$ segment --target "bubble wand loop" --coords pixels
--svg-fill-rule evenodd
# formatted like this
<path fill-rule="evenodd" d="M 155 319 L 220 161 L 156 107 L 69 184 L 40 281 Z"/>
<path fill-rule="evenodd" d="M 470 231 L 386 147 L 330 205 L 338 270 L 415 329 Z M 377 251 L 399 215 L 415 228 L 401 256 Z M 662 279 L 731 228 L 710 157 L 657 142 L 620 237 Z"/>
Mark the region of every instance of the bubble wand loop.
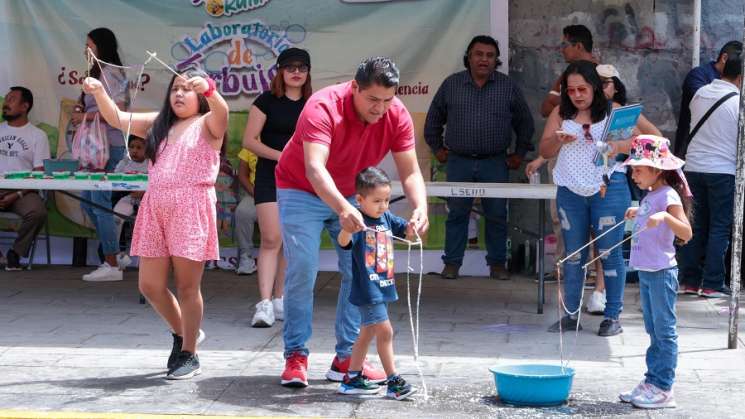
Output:
<path fill-rule="evenodd" d="M 623 219 L 623 220 L 601 234 L 597 236 L 581 247 L 569 255 L 565 257 L 557 262 L 557 267 L 563 264 L 586 248 L 593 244 L 593 243 L 612 231 L 618 227 L 625 224 L 627 220 Z"/>
<path fill-rule="evenodd" d="M 567 307 L 563 297 L 561 279 L 561 266 L 567 260 L 585 248 L 604 235 L 627 221 L 625 219 L 613 227 L 589 242 L 581 248 L 565 258 L 557 262 L 556 266 L 557 270 L 557 291 L 559 303 L 557 309 L 559 316 L 560 364 L 561 362 L 562 373 L 566 367 L 567 369 L 574 354 L 574 350 L 577 344 L 583 299 L 585 294 L 581 292 L 578 308 L 571 312 Z M 569 317 L 577 315 L 577 321 L 575 331 L 574 347 L 568 357 L 564 357 L 564 348 L 562 319 L 563 317 L 561 313 L 562 309 Z M 583 273 L 582 288 L 583 290 L 586 280 L 588 267 L 596 261 L 606 256 L 612 251 L 627 241 L 638 235 L 647 229 L 646 226 L 634 233 L 603 252 L 598 256 L 585 264 L 582 268 Z"/>
<path fill-rule="evenodd" d="M 180 74 L 170 66 L 166 63 L 157 57 L 157 55 L 155 52 L 147 51 L 146 49 L 146 53 L 151 57 L 149 58 L 154 59 L 167 69 L 173 73 L 176 76 L 180 78 L 185 81 L 187 81 L 187 80 L 184 76 Z"/>
<path fill-rule="evenodd" d="M 117 65 L 100 60 L 93 52 L 89 46 L 86 51 L 87 58 L 90 64 L 88 68 L 92 66 L 93 61 L 95 61 L 99 68 L 102 79 L 108 91 L 111 92 L 112 90 L 109 84 L 105 73 L 103 70 L 103 65 L 121 69 L 130 69 L 135 67 Z M 135 87 L 135 92 L 129 104 L 130 107 L 135 101 L 138 93 L 142 86 L 142 75 L 144 72 L 145 65 L 150 61 L 150 57 L 143 65 L 142 63 Z M 126 132 L 122 128 L 122 122 L 118 112 L 117 113 L 117 117 L 119 124 L 119 129 L 124 136 L 124 142 L 127 143 L 131 130 L 132 112 L 129 112 L 128 122 Z M 127 158 L 131 158 L 128 147 L 125 147 L 125 151 Z M 86 71 L 86 77 L 90 77 L 88 69 Z"/>

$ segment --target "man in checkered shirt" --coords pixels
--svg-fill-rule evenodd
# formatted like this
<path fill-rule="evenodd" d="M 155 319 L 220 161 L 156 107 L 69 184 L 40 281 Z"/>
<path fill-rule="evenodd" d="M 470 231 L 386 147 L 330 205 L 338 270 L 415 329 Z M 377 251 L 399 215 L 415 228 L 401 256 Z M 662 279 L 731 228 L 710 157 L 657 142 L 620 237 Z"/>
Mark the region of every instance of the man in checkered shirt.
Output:
<path fill-rule="evenodd" d="M 466 70 L 452 74 L 442 83 L 433 100 L 427 115 L 424 131 L 425 140 L 439 161 L 447 164 L 447 180 L 451 182 L 509 182 L 508 169 L 518 170 L 526 153 L 533 149 L 534 120 L 518 85 L 507 76 L 494 70 L 500 65 L 498 44 L 491 36 L 480 35 L 473 38 L 469 44 L 463 59 Z M 467 229 L 473 198 L 449 198 L 446 230 L 443 278 L 456 280 L 463 257 L 467 240 Z M 506 253 L 506 199 L 481 199 L 486 221 L 486 258 L 492 278 L 505 280 L 509 279 L 509 272 L 505 269 Z M 507 155 L 511 146 L 513 131 L 516 135 L 514 153 Z"/>

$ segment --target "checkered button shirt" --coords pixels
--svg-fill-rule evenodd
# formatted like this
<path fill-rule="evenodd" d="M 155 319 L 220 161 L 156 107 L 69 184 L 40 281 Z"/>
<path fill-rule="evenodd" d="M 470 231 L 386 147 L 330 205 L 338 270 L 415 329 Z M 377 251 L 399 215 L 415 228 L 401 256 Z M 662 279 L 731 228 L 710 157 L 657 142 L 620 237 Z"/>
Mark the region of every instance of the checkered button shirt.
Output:
<path fill-rule="evenodd" d="M 523 157 L 527 151 L 533 150 L 532 137 L 535 130 L 533 119 L 524 97 L 516 84 L 508 76 L 494 71 L 483 87 L 479 87 L 473 80 L 467 70 L 453 74 L 445 79 L 435 95 L 427 114 L 424 130 L 425 140 L 434 153 L 445 146 L 454 153 L 488 155 L 505 153 L 511 145 L 513 130 L 516 136 L 515 152 Z"/>

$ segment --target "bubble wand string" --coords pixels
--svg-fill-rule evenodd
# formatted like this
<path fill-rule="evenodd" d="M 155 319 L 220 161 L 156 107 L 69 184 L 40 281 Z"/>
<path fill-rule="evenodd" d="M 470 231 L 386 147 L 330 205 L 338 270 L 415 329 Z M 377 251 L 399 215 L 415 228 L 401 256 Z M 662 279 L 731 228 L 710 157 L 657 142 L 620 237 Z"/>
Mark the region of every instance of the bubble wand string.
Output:
<path fill-rule="evenodd" d="M 407 244 L 407 268 L 406 272 L 407 288 L 407 300 L 410 328 L 412 335 L 412 340 L 414 355 L 414 360 L 422 385 L 422 393 L 426 401 L 429 397 L 427 387 L 423 372 L 420 365 L 419 358 L 420 305 L 422 289 L 423 267 L 423 242 L 418 232 L 414 230 L 417 240 L 413 241 L 403 238 L 391 235 L 392 238 Z M 416 314 L 414 317 L 411 301 L 411 285 L 410 273 L 415 270 L 411 266 L 411 250 L 412 246 L 419 246 L 420 260 L 419 278 L 416 302 Z M 363 230 L 376 233 L 379 231 L 366 226 Z"/>

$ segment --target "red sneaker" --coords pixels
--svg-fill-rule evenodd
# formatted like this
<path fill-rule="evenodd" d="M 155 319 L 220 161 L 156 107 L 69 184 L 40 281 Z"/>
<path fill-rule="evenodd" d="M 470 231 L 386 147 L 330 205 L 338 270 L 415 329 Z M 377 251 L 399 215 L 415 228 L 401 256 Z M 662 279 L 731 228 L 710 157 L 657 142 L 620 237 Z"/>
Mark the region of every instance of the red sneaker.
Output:
<path fill-rule="evenodd" d="M 682 294 L 693 295 L 699 295 L 701 294 L 701 290 L 697 287 L 692 286 L 688 285 L 685 285 L 681 287 L 681 292 Z"/>
<path fill-rule="evenodd" d="M 286 363 L 284 371 L 281 376 L 281 385 L 288 387 L 298 387 L 300 388 L 308 386 L 307 373 L 308 360 L 306 356 L 299 352 L 295 352 L 290 357 L 286 359 Z"/>
<path fill-rule="evenodd" d="M 326 378 L 330 381 L 337 382 L 343 382 L 344 376 L 348 373 L 351 357 L 348 357 L 342 360 L 337 356 L 335 356 L 329 369 L 326 374 Z M 381 369 L 376 368 L 366 360 L 363 362 L 363 369 L 362 374 L 371 382 L 378 384 L 384 383 L 387 379 L 385 371 Z"/>
<path fill-rule="evenodd" d="M 711 289 L 705 288 L 701 290 L 700 296 L 708 298 L 726 298 L 730 296 L 727 292 Z"/>

